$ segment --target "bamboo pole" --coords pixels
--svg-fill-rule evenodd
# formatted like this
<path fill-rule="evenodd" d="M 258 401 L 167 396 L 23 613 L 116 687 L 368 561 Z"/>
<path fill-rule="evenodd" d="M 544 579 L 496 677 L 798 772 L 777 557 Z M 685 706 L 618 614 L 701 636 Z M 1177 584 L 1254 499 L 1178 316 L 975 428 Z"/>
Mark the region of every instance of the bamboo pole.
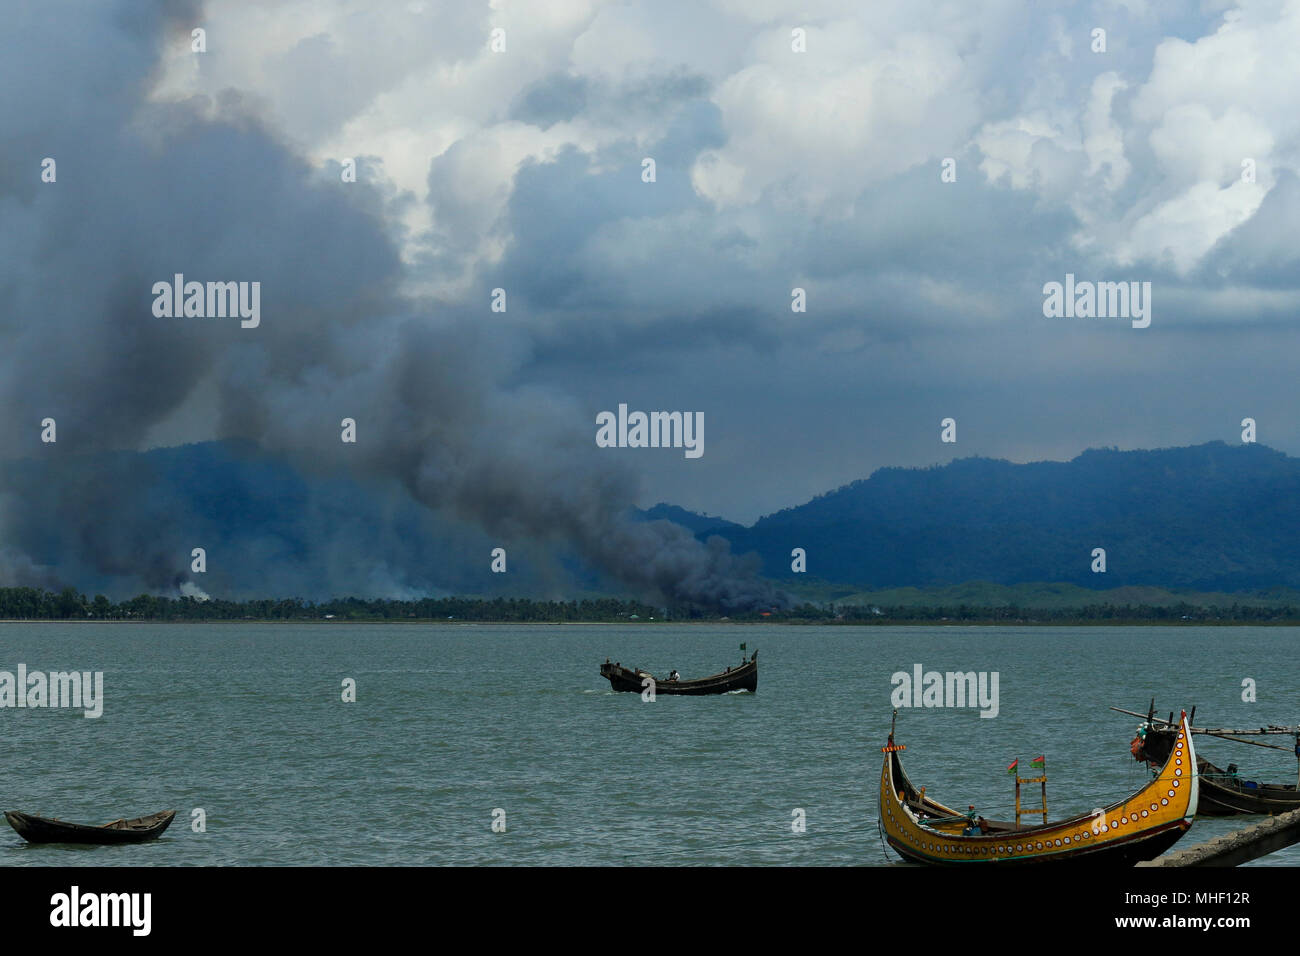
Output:
<path fill-rule="evenodd" d="M 1300 727 L 1280 727 L 1276 725 L 1257 729 L 1206 728 L 1190 727 L 1190 733 L 1212 736 L 1241 743 L 1286 751 L 1291 749 L 1258 741 L 1243 739 L 1235 735 L 1245 734 L 1252 735 L 1300 734 Z M 1152 725 L 1179 726 L 1162 718 L 1154 717 L 1112 706 L 1111 710 L 1148 720 Z"/>

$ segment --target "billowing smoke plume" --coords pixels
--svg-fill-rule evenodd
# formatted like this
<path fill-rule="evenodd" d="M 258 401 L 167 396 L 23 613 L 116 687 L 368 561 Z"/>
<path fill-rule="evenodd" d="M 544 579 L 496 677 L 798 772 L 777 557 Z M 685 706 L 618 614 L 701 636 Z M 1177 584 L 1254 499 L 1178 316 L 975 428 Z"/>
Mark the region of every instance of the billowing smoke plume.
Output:
<path fill-rule="evenodd" d="M 40 478 L 12 482 L 0 525 L 0 584 L 43 583 L 85 567 L 175 592 L 187 583 L 188 569 L 169 534 L 175 513 L 152 499 L 148 469 L 126 455 L 92 475 L 72 463 L 77 456 L 211 437 L 245 440 L 321 474 L 399 483 L 416 501 L 438 512 L 474 522 L 506 548 L 553 542 L 644 597 L 730 611 L 785 601 L 719 539 L 703 545 L 679 525 L 627 519 L 638 490 L 636 473 L 594 446 L 594 415 L 559 395 L 511 385 L 530 348 L 517 334 L 495 335 L 485 310 L 406 301 L 396 294 L 403 272 L 380 190 L 311 168 L 258 123 L 237 94 L 179 104 L 153 103 L 148 96 L 156 63 L 185 45 L 198 11 L 177 4 L 122 2 L 114 9 L 75 7 L 65 17 L 17 11 L 0 38 L 0 80 L 8 91 L 0 107 L 0 290 L 3 294 L 0 447 L 41 462 Z M 153 317 L 151 287 L 177 273 L 192 281 L 260 281 L 262 324 L 244 330 L 237 319 Z M 62 59 L 59 71 L 47 70 L 50 49 L 75 48 L 101 54 Z M 338 440 L 343 418 L 356 421 L 356 444 Z M 56 422 L 57 443 L 41 443 L 41 421 Z M 45 156 L 57 161 L 56 182 L 40 181 Z M 268 562 L 265 590 L 276 592 L 275 563 Z M 364 592 L 369 581 L 335 582 Z"/>

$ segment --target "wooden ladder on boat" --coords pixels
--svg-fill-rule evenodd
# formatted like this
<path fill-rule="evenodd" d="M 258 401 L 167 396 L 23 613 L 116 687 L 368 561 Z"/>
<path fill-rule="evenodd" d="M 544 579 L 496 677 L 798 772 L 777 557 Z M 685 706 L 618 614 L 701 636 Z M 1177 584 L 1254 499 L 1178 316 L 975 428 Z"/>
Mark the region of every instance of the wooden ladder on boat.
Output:
<path fill-rule="evenodd" d="M 1016 793 L 1015 797 L 1016 827 L 1020 827 L 1022 815 L 1041 814 L 1044 825 L 1048 822 L 1047 813 L 1048 815 L 1046 788 L 1047 777 L 1045 773 L 1038 777 L 1022 778 L 1017 771 L 1016 778 Z M 1021 784 L 1041 783 L 1042 807 L 1022 807 L 1021 796 Z"/>

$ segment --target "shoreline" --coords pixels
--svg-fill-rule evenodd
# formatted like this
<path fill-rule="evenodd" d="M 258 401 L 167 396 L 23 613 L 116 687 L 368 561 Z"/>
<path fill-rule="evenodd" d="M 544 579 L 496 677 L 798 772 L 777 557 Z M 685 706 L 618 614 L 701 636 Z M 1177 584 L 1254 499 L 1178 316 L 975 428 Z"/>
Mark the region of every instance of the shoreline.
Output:
<path fill-rule="evenodd" d="M 482 626 L 553 627 L 607 627 L 611 626 L 660 627 L 665 626 L 754 627 L 859 628 L 897 627 L 967 628 L 1144 627 L 1300 627 L 1300 619 L 1273 621 L 1227 620 L 1078 619 L 1005 621 L 988 619 L 966 620 L 937 620 L 916 619 L 827 622 L 820 620 L 761 621 L 681 620 L 631 622 L 627 621 L 549 621 L 398 619 L 246 618 L 178 618 L 106 619 L 0 618 L 0 625 L 27 624 L 103 624 L 136 625 L 144 624 L 225 625 L 254 624 L 361 625 L 394 626 L 433 625 L 451 627 Z"/>

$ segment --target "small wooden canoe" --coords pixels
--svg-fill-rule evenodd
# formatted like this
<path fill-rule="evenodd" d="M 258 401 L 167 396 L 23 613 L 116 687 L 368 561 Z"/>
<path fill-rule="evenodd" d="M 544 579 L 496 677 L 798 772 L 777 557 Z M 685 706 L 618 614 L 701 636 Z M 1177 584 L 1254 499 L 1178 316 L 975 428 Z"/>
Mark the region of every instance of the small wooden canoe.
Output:
<path fill-rule="evenodd" d="M 880 824 L 888 844 L 909 862 L 944 865 L 979 863 L 1022 864 L 1072 863 L 1082 865 L 1129 866 L 1152 859 L 1172 846 L 1190 827 L 1197 810 L 1199 773 L 1185 713 L 1168 758 L 1154 780 L 1126 799 L 1105 808 L 1054 823 L 1027 825 L 995 822 L 969 816 L 933 800 L 916 789 L 905 775 L 892 732 L 886 747 L 880 787 Z"/>
<path fill-rule="evenodd" d="M 159 837 L 171 823 L 176 811 L 170 810 L 139 818 L 118 820 L 99 826 L 71 823 L 52 818 L 44 818 L 15 811 L 5 811 L 5 818 L 17 833 L 30 843 L 114 844 L 143 842 Z"/>
<path fill-rule="evenodd" d="M 757 650 L 749 661 L 722 673 L 698 679 L 673 681 L 655 677 L 649 673 L 638 669 L 631 669 L 607 662 L 600 667 L 600 675 L 610 680 L 613 690 L 640 693 L 647 688 L 646 680 L 653 681 L 655 695 L 699 695 L 722 694 L 734 691 L 757 692 Z"/>

